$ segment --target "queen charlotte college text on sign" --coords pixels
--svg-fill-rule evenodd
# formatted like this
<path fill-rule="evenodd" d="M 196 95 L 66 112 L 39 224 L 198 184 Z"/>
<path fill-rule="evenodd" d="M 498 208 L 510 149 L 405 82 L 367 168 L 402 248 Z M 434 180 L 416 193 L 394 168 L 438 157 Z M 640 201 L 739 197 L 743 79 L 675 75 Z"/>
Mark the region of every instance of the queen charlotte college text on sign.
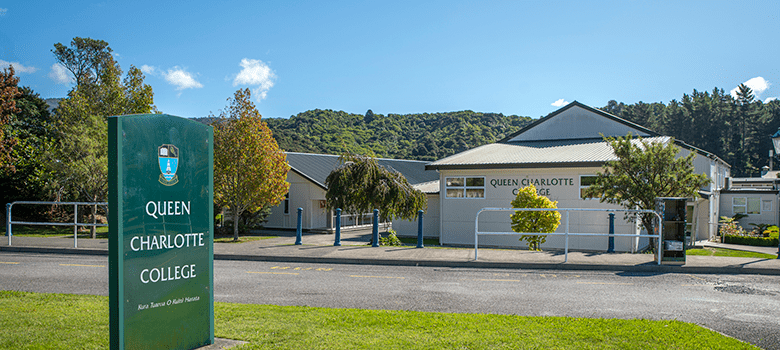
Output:
<path fill-rule="evenodd" d="M 213 132 L 211 127 L 188 119 L 158 114 L 109 117 L 109 261 L 110 343 L 112 349 L 191 349 L 214 343 L 213 302 Z"/>

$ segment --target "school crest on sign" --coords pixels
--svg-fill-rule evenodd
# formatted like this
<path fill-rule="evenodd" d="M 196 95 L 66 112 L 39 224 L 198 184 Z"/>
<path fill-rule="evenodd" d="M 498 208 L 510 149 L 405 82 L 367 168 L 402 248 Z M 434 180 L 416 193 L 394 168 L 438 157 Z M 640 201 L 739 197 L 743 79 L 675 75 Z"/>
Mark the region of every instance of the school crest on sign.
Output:
<path fill-rule="evenodd" d="M 178 181 L 178 177 L 176 173 L 178 167 L 179 155 L 179 149 L 175 146 L 171 144 L 165 144 L 158 147 L 158 158 L 161 174 L 159 178 L 159 182 L 164 185 L 169 186 L 175 185 Z"/>

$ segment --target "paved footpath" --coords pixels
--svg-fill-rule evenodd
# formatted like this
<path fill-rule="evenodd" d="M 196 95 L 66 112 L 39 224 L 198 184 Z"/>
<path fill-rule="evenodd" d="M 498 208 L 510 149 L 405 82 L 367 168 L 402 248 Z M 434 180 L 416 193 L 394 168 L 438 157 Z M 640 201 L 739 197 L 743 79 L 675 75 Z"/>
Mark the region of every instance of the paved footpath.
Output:
<path fill-rule="evenodd" d="M 302 245 L 295 245 L 295 231 L 260 231 L 257 235 L 272 235 L 276 237 L 243 243 L 214 243 L 214 259 L 337 264 L 357 264 L 478 268 L 544 269 L 563 270 L 598 270 L 638 272 L 717 274 L 747 274 L 780 275 L 780 259 L 765 259 L 722 257 L 688 256 L 685 265 L 657 265 L 652 254 L 638 254 L 570 251 L 567 258 L 562 250 L 535 252 L 517 249 L 499 249 L 479 248 L 478 259 L 474 260 L 475 252 L 474 247 L 434 247 L 418 248 L 414 245 L 395 247 L 371 247 L 368 243 L 372 234 L 366 231 L 342 232 L 342 246 L 334 246 L 334 235 L 303 233 Z M 79 238 L 75 248 L 73 237 L 13 237 L 9 247 L 7 235 L 0 238 L 0 251 L 108 255 L 108 240 Z M 698 241 L 697 245 L 756 251 L 777 256 L 778 247 L 751 247 Z"/>

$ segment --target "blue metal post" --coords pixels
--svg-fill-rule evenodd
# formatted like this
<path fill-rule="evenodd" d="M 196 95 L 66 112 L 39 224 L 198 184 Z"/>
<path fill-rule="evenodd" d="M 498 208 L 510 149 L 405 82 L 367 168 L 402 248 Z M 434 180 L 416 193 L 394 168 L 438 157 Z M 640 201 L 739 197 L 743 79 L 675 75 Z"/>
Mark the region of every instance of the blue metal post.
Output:
<path fill-rule="evenodd" d="M 424 211 L 422 210 L 418 210 L 418 233 L 417 248 L 424 248 L 423 239 L 423 215 Z"/>
<path fill-rule="evenodd" d="M 11 209 L 12 203 L 7 203 L 6 218 L 7 218 L 6 231 L 6 235 L 8 238 L 8 244 L 10 247 L 12 243 L 11 214 Z"/>
<path fill-rule="evenodd" d="M 613 213 L 609 213 L 609 234 L 612 235 L 614 234 L 614 226 L 615 214 Z M 608 248 L 607 252 L 610 253 L 614 253 L 614 236 L 609 236 L 608 241 Z"/>
<path fill-rule="evenodd" d="M 336 216 L 335 223 L 336 227 L 335 236 L 334 246 L 341 246 L 341 215 L 342 209 L 337 207 L 336 212 Z"/>
<path fill-rule="evenodd" d="M 303 209 L 299 207 L 297 210 L 297 221 L 296 238 L 295 245 L 302 245 L 302 211 Z"/>
<path fill-rule="evenodd" d="M 379 243 L 378 224 L 378 218 L 379 210 L 374 208 L 373 213 L 373 221 L 372 242 L 372 247 L 379 247 Z"/>
<path fill-rule="evenodd" d="M 6 236 L 10 236 L 12 235 L 11 226 L 10 221 L 11 223 L 11 203 L 7 203 L 6 206 L 6 216 L 7 220 L 6 231 Z"/>

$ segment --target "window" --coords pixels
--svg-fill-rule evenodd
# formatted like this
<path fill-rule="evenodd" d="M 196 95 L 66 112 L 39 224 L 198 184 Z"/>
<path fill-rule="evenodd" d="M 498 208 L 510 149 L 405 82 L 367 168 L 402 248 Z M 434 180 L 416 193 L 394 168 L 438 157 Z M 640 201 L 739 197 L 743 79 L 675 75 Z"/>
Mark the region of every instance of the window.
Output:
<path fill-rule="evenodd" d="M 695 226 L 694 213 L 695 207 L 692 205 L 687 205 L 686 210 L 686 235 L 689 236 L 695 236 L 694 231 L 695 233 Z"/>
<path fill-rule="evenodd" d="M 284 204 L 284 214 L 289 214 L 289 192 L 285 195 Z"/>
<path fill-rule="evenodd" d="M 447 177 L 445 184 L 445 192 L 447 198 L 484 198 L 485 194 L 485 177 Z"/>
<path fill-rule="evenodd" d="M 760 198 L 740 197 L 736 197 L 732 199 L 733 209 L 733 214 L 761 214 L 761 203 Z"/>
<path fill-rule="evenodd" d="M 583 199 L 593 199 L 597 197 L 586 197 L 584 194 L 586 189 L 595 183 L 595 182 L 598 177 L 599 176 L 593 175 L 581 175 L 580 178 L 580 197 Z"/>

